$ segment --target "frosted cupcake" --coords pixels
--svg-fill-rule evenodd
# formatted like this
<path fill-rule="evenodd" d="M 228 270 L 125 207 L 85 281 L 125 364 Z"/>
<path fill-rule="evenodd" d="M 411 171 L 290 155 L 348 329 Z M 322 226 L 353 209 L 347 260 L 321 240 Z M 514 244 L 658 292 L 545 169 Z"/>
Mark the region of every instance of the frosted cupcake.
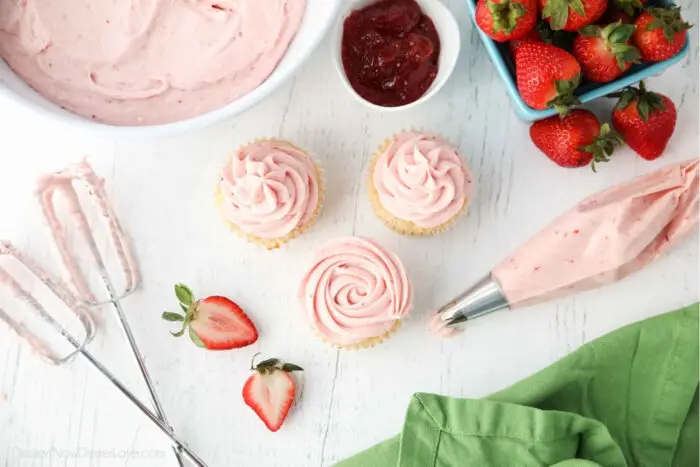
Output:
<path fill-rule="evenodd" d="M 404 268 L 399 258 L 372 240 L 356 237 L 334 239 L 324 246 L 315 254 L 312 266 L 303 278 L 299 293 L 301 303 L 314 329 L 321 338 L 332 345 L 343 348 L 371 347 L 380 342 L 397 329 L 401 320 L 412 309 L 412 288 Z"/>
<path fill-rule="evenodd" d="M 457 217 L 466 209 L 473 191 L 472 176 L 465 160 L 451 145 L 437 135 L 414 132 L 404 132 L 385 142 L 376 153 L 370 168 L 369 187 L 370 197 L 375 213 L 390 228 L 401 234 L 423 236 L 439 233 L 452 224 Z"/>
<path fill-rule="evenodd" d="M 222 215 L 231 228 L 252 242 L 263 244 L 269 249 L 274 249 L 300 234 L 313 223 L 320 211 L 323 197 L 323 179 L 321 170 L 306 153 L 288 142 L 273 140 L 263 140 L 246 145 L 235 152 L 223 169 L 217 199 Z"/>

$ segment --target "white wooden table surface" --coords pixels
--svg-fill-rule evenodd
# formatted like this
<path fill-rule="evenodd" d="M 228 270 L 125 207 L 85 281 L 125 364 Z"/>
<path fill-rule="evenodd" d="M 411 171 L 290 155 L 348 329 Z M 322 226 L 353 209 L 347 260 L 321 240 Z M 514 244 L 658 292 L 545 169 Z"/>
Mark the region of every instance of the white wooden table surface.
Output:
<path fill-rule="evenodd" d="M 520 380 L 595 338 L 623 325 L 688 304 L 698 299 L 698 238 L 693 238 L 644 271 L 618 284 L 526 310 L 500 313 L 475 322 L 462 337 L 442 341 L 427 334 L 428 313 L 488 271 L 512 249 L 584 196 L 670 163 L 698 157 L 698 35 L 696 26 L 688 59 L 647 84 L 669 95 L 679 107 L 679 124 L 665 156 L 648 163 L 624 148 L 596 174 L 587 169 L 565 170 L 554 165 L 530 144 L 527 126 L 515 118 L 508 99 L 467 16 L 462 0 L 448 2 L 460 21 L 464 43 L 462 57 L 447 87 L 428 104 L 406 113 L 386 115 L 362 108 L 342 87 L 324 45 L 293 80 L 244 116 L 198 132 L 155 141 L 114 141 L 49 127 L 3 102 L 0 111 L 0 237 L 9 239 L 42 260 L 55 259 L 32 194 L 35 177 L 87 155 L 99 173 L 106 177 L 112 202 L 134 243 L 144 280 L 141 290 L 123 302 L 172 426 L 212 466 L 327 466 L 399 432 L 410 395 L 422 390 L 464 397 L 480 397 Z M 0 330 L 0 466 L 173 466 L 167 440 L 100 375 L 80 359 L 63 369 L 46 366 L 3 326 Z M 315 339 L 294 298 L 298 281 L 315 245 L 334 237 L 354 234 L 373 237 L 402 257 L 415 286 L 415 310 L 397 334 L 380 347 L 359 352 L 337 351 Z M 287 138 L 307 149 L 321 161 L 326 173 L 328 190 L 325 208 L 316 227 L 278 252 L 267 252 L 246 243 L 229 233 L 219 220 L 212 198 L 220 169 L 230 150 L 251 139 L 266 136 Z M 455 142 L 467 156 L 479 186 L 469 212 L 453 229 L 435 238 L 404 238 L 388 230 L 373 216 L 364 187 L 368 156 L 382 140 L 407 127 L 436 131 Z M 220 353 L 205 352 L 167 334 L 173 328 L 159 318 L 162 311 L 174 305 L 173 283 L 182 281 L 200 294 L 228 294 L 246 309 L 260 328 L 260 340 L 248 349 Z M 280 433 L 269 433 L 242 400 L 241 392 L 251 356 L 258 351 L 295 362 L 306 368 L 294 408 Z M 146 401 L 146 391 L 112 314 L 104 310 L 104 323 L 91 350 Z M 685 0 L 687 20 L 698 24 L 698 3 Z M 609 114 L 612 101 L 594 106 L 601 116 Z"/>

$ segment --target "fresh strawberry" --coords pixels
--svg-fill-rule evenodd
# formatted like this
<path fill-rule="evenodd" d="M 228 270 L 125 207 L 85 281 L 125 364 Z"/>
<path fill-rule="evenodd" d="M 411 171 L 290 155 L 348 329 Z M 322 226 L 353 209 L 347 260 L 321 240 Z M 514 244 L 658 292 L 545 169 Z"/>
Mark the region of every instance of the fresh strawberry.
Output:
<path fill-rule="evenodd" d="M 647 2 L 647 0 L 611 0 L 610 10 L 615 10 L 620 11 L 626 13 L 630 17 L 634 17 L 638 10 L 642 10 Z"/>
<path fill-rule="evenodd" d="M 501 42 L 525 37 L 536 25 L 538 18 L 538 7 L 537 0 L 479 0 L 476 9 L 476 23 L 483 32 L 496 41 Z"/>
<path fill-rule="evenodd" d="M 686 44 L 686 30 L 691 29 L 691 25 L 682 19 L 679 7 L 665 8 L 650 7 L 638 17 L 635 23 L 637 27 L 632 39 L 645 61 L 654 62 L 662 61 L 677 55 Z"/>
<path fill-rule="evenodd" d="M 542 11 L 542 17 L 549 22 L 553 30 L 575 31 L 584 26 L 595 23 L 606 11 L 608 4 L 607 0 L 540 0 Z"/>
<path fill-rule="evenodd" d="M 619 99 L 612 113 L 612 121 L 617 131 L 621 133 L 626 143 L 645 160 L 653 160 L 659 157 L 664 151 L 674 131 L 677 119 L 677 113 L 675 105 L 668 97 L 652 92 L 647 91 L 643 82 L 639 82 L 639 88 L 629 87 L 624 89 L 621 93 L 615 94 Z"/>
<path fill-rule="evenodd" d="M 581 67 L 574 57 L 566 51 L 552 45 L 541 43 L 525 43 L 517 51 L 515 57 L 517 87 L 521 97 L 526 104 L 534 109 L 542 110 L 553 106 L 559 113 L 565 113 L 571 105 L 579 103 L 573 94 L 580 82 L 581 74 Z"/>
<path fill-rule="evenodd" d="M 168 321 L 182 322 L 182 327 L 180 331 L 171 334 L 176 337 L 180 337 L 187 331 L 191 339 L 197 346 L 211 350 L 226 350 L 245 347 L 257 341 L 258 337 L 258 331 L 253 323 L 237 304 L 227 298 L 219 296 L 213 296 L 200 300 L 196 300 L 191 290 L 182 284 L 177 284 L 174 289 L 184 315 L 179 313 L 164 312 L 162 318 Z"/>
<path fill-rule="evenodd" d="M 574 42 L 574 55 L 581 65 L 584 75 L 588 80 L 599 83 L 607 83 L 617 78 L 630 68 L 633 63 L 638 63 L 641 58 L 639 51 L 633 46 L 629 44 L 630 39 L 635 30 L 634 25 L 618 22 L 605 26 L 604 28 L 594 25 L 585 26 L 579 30 L 579 34 Z"/>
<path fill-rule="evenodd" d="M 607 162 L 614 151 L 616 145 L 621 144 L 622 140 L 618 134 L 611 130 L 608 124 L 601 126 L 596 116 L 589 111 L 580 109 L 575 109 L 562 118 L 555 116 L 534 123 L 530 129 L 530 137 L 534 144 L 555 163 L 563 167 L 573 168 L 592 164 L 592 169 L 596 171 L 595 163 L 600 162 Z"/>
<path fill-rule="evenodd" d="M 293 371 L 304 371 L 301 367 L 294 364 L 282 362 L 278 359 L 272 358 L 263 361 L 254 366 L 251 362 L 251 368 L 254 372 L 247 380 L 244 386 L 242 394 L 245 403 L 253 409 L 269 430 L 275 432 L 279 430 L 286 418 L 294 400 L 296 388 L 295 383 L 291 375 Z"/>

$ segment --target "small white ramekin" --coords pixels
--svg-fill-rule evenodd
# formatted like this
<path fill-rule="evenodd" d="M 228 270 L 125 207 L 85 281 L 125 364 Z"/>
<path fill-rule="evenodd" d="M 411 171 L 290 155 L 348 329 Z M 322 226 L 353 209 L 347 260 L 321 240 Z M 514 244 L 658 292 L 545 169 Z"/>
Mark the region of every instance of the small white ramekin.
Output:
<path fill-rule="evenodd" d="M 371 108 L 387 112 L 394 112 L 406 110 L 417 106 L 427 101 L 437 93 L 448 80 L 454 69 L 459 55 L 461 42 L 459 27 L 454 17 L 448 8 L 444 6 L 440 0 L 416 0 L 425 15 L 432 20 L 439 36 L 441 49 L 438 66 L 438 74 L 430 87 L 418 100 L 402 106 L 387 107 L 374 104 L 366 100 L 355 91 L 347 77 L 342 61 L 342 39 L 345 19 L 349 16 L 352 11 L 361 9 L 379 0 L 348 0 L 345 5 L 335 26 L 330 39 L 333 60 L 338 73 L 346 89 L 359 101 Z"/>

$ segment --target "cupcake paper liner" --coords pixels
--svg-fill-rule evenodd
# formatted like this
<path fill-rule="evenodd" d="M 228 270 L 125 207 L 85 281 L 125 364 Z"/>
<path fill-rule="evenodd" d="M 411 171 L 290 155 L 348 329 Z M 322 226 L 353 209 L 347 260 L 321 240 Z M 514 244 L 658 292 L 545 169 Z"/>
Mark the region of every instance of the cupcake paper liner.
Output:
<path fill-rule="evenodd" d="M 251 144 L 265 142 L 272 142 L 285 143 L 307 155 L 312 161 L 316 170 L 318 187 L 319 191 L 318 198 L 318 204 L 311 218 L 305 223 L 297 227 L 285 236 L 277 238 L 264 238 L 244 232 L 241 228 L 226 217 L 225 210 L 225 200 L 220 187 L 218 185 L 215 194 L 215 200 L 220 212 L 222 219 L 232 232 L 252 243 L 264 246 L 267 250 L 274 250 L 279 248 L 290 240 L 299 236 L 314 224 L 322 210 L 325 199 L 325 174 L 319 163 L 304 150 L 292 143 L 286 140 L 271 138 L 259 138 L 238 147 L 235 151 L 238 151 L 244 147 Z"/>
<path fill-rule="evenodd" d="M 380 145 L 371 158 L 369 166 L 369 174 L 367 182 L 370 199 L 371 204 L 376 215 L 386 226 L 400 234 L 410 236 L 424 236 L 424 237 L 437 235 L 444 231 L 455 223 L 456 219 L 462 215 L 467 209 L 471 199 L 467 198 L 459 212 L 454 215 L 446 222 L 435 227 L 429 228 L 420 227 L 411 221 L 397 218 L 384 208 L 379 198 L 379 194 L 374 185 L 373 181 L 376 164 L 383 153 L 389 148 L 393 141 L 399 134 L 408 132 L 405 130 L 396 134 L 391 139 L 387 139 Z M 423 132 L 418 130 L 409 130 L 415 132 Z"/>
<path fill-rule="evenodd" d="M 326 344 L 334 348 L 344 350 L 355 350 L 355 351 L 372 348 L 391 338 L 396 331 L 401 327 L 402 323 L 401 319 L 397 319 L 390 330 L 379 336 L 372 337 L 355 344 L 345 345 L 337 344 L 332 342 L 322 335 L 314 328 L 312 328 L 317 337 Z"/>

